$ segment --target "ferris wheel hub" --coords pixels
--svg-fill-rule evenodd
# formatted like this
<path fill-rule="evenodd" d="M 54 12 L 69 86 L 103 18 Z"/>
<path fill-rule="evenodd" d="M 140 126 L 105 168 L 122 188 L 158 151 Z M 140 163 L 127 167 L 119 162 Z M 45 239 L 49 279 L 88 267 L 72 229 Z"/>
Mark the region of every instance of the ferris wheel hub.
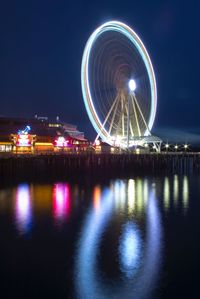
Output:
<path fill-rule="evenodd" d="M 136 87 L 136 85 L 135 80 L 131 79 L 129 81 L 129 85 L 128 83 L 130 91 L 135 91 Z"/>

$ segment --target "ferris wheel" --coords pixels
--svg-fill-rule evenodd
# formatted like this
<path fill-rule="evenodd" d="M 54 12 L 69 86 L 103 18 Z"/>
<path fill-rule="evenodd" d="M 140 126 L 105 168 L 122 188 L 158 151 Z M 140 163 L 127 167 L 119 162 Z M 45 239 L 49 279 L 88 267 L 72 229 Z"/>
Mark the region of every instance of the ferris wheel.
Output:
<path fill-rule="evenodd" d="M 138 144 L 144 143 L 144 137 L 151 136 L 151 131 L 155 118 L 157 102 L 157 97 L 156 82 L 152 64 L 150 58 L 144 45 L 138 36 L 130 27 L 123 23 L 118 21 L 110 21 L 97 28 L 88 39 L 83 54 L 81 70 L 81 80 L 83 97 L 87 112 L 92 123 L 97 133 L 97 138 L 101 137 L 102 140 L 113 146 L 119 146 L 123 148 L 128 148 Z"/>

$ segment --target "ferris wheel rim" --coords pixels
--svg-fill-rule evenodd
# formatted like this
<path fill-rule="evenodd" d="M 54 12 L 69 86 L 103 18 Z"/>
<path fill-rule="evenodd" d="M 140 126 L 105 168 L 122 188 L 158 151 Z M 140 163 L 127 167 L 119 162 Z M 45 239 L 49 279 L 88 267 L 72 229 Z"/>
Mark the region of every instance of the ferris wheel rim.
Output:
<path fill-rule="evenodd" d="M 139 37 L 134 30 L 124 23 L 119 21 L 113 20 L 103 24 L 96 29 L 90 36 L 88 40 L 84 49 L 81 67 L 81 82 L 83 97 L 86 109 L 91 122 L 92 122 L 93 126 L 100 137 L 105 141 L 111 145 L 113 145 L 113 141 L 111 136 L 108 131 L 104 128 L 103 124 L 100 119 L 94 106 L 92 97 L 91 92 L 89 80 L 89 66 L 90 54 L 93 46 L 100 35 L 105 32 L 112 31 L 120 32 L 123 36 L 127 37 L 136 48 L 141 56 L 146 68 L 150 84 L 151 96 L 151 104 L 150 117 L 148 121 L 148 128 L 144 134 L 144 136 L 148 136 L 152 128 L 155 118 L 156 111 L 157 105 L 157 91 L 155 75 L 150 57 L 142 41 Z"/>

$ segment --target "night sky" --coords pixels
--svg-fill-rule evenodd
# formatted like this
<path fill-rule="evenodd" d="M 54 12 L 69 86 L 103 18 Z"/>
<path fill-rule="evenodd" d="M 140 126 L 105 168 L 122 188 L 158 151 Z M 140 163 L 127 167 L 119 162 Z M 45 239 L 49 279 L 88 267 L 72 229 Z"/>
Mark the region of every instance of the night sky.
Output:
<path fill-rule="evenodd" d="M 171 139 L 176 136 L 190 142 L 200 140 L 200 94 L 199 90 L 200 86 L 200 1 L 196 0 L 186 1 L 156 1 L 128 0 L 119 1 L 113 0 L 89 1 L 85 0 L 61 1 L 42 0 L 10 1 L 1 1 L 0 8 L 0 96 L 1 106 L 0 115 L 8 116 L 33 117 L 35 114 L 54 118 L 58 115 L 62 120 L 78 125 L 79 129 L 85 132 L 86 137 L 92 138 L 96 135 L 87 115 L 82 98 L 80 75 L 81 60 L 85 44 L 90 34 L 100 25 L 106 21 L 113 19 L 117 19 L 130 25 L 142 39 L 150 55 L 156 75 L 158 91 L 158 108 L 153 132 L 162 137 Z"/>

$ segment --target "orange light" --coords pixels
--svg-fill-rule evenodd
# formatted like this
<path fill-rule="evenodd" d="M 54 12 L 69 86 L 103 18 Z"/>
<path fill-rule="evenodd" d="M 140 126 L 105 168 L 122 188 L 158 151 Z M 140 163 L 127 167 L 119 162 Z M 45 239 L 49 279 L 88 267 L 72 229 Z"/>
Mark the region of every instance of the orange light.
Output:
<path fill-rule="evenodd" d="M 97 211 L 99 209 L 100 203 L 101 194 L 101 190 L 100 186 L 96 186 L 94 189 L 93 196 L 93 201 L 94 207 Z"/>

